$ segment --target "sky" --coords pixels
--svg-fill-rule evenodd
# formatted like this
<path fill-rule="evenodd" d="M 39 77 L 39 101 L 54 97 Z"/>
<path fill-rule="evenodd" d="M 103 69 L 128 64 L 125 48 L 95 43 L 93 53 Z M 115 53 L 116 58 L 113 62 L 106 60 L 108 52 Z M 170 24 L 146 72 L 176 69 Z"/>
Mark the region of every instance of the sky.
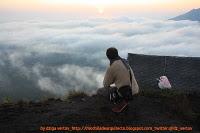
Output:
<path fill-rule="evenodd" d="M 184 56 L 189 57 L 200 57 L 200 42 L 199 38 L 200 32 L 200 23 L 187 20 L 181 21 L 173 21 L 168 19 L 193 9 L 200 7 L 200 0 L 0 0 L 0 93 L 0 100 L 5 97 L 35 99 L 46 96 L 54 95 L 61 96 L 67 93 L 71 90 L 82 90 L 89 94 L 94 94 L 98 88 L 102 88 L 102 83 L 106 68 L 109 64 L 105 54 L 106 49 L 110 47 L 116 47 L 119 51 L 120 56 L 126 58 L 128 53 L 144 54 L 151 55 Z"/>
<path fill-rule="evenodd" d="M 192 9 L 200 7 L 200 0 L 0 0 L 0 8 L 1 12 L 5 14 L 10 13 L 32 15 L 37 14 L 50 15 L 54 14 L 55 16 L 59 14 L 67 17 L 74 16 L 79 17 L 83 16 L 104 17 L 113 17 L 126 15 L 133 16 L 140 16 L 156 18 L 157 17 L 163 18 L 168 17 L 174 15 L 174 16 Z"/>

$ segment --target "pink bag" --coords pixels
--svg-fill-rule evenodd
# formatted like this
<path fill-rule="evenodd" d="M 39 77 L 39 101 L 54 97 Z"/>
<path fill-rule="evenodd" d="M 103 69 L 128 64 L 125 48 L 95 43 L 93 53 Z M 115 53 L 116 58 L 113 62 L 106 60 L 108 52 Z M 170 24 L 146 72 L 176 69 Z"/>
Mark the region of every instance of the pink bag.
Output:
<path fill-rule="evenodd" d="M 158 85 L 160 89 L 171 89 L 172 87 L 167 77 L 165 76 L 161 76 L 159 79 Z"/>

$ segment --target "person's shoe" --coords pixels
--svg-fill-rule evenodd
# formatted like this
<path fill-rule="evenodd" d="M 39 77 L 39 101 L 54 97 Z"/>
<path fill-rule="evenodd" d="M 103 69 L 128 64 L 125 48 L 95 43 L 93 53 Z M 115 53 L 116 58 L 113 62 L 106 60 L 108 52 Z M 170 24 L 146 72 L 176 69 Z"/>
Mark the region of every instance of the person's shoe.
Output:
<path fill-rule="evenodd" d="M 113 107 L 112 110 L 113 112 L 118 113 L 122 112 L 127 106 L 128 104 L 128 102 L 124 100 L 122 101 L 118 104 Z"/>

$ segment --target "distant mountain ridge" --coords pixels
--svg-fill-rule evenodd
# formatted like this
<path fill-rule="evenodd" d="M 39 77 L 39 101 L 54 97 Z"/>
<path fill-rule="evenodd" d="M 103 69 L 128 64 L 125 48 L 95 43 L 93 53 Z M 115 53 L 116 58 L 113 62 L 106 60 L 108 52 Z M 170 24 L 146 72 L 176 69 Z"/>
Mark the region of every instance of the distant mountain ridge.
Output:
<path fill-rule="evenodd" d="M 169 19 L 172 20 L 177 20 L 175 21 L 184 20 L 199 21 L 200 23 L 200 8 L 196 9 L 193 9 L 190 11 L 186 13 L 176 17 Z"/>

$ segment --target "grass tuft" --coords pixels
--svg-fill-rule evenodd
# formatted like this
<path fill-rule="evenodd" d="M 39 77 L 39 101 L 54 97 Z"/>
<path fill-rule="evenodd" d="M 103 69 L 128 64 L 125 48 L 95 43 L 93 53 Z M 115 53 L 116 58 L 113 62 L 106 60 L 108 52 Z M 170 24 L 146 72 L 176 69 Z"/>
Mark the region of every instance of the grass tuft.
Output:
<path fill-rule="evenodd" d="M 11 104 L 12 102 L 11 98 L 7 96 L 8 97 L 4 97 L 3 100 L 3 104 Z"/>
<path fill-rule="evenodd" d="M 80 91 L 72 90 L 68 92 L 66 96 L 64 96 L 64 101 L 76 99 L 81 99 L 89 96 L 83 91 Z"/>

